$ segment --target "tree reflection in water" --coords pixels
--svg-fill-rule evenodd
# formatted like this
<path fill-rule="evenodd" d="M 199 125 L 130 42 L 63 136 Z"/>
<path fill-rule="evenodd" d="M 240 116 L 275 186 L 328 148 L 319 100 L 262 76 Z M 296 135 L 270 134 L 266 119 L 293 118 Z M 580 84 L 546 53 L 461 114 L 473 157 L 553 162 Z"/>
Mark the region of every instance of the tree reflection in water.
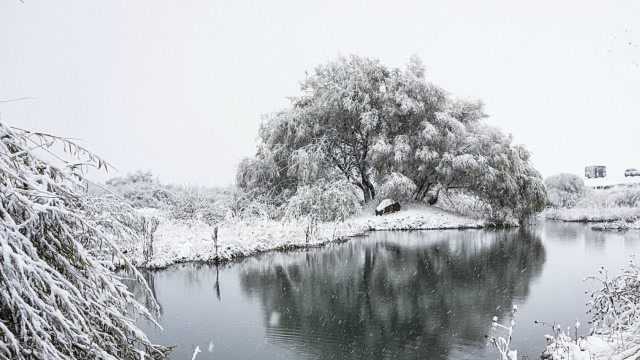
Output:
<path fill-rule="evenodd" d="M 240 275 L 243 292 L 260 300 L 267 329 L 267 338 L 272 342 L 316 358 L 331 359 L 348 358 L 371 359 L 393 358 L 400 359 L 424 359 L 447 358 L 455 346 L 482 345 L 492 316 L 506 314 L 515 301 L 524 299 L 528 294 L 530 281 L 541 272 L 545 259 L 545 251 L 538 235 L 526 230 L 508 231 L 461 231 L 386 233 L 374 233 L 370 237 L 320 251 L 311 251 L 303 257 L 298 254 L 279 256 L 277 260 L 255 262 L 244 267 Z"/>

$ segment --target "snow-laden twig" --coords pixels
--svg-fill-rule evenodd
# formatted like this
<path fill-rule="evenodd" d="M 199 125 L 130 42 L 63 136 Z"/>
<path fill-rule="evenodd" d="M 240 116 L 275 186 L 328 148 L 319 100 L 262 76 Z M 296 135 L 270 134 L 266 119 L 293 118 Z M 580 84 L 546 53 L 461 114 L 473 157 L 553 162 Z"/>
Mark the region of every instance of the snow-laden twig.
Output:
<path fill-rule="evenodd" d="M 491 334 L 487 336 L 488 342 L 497 352 L 499 356 L 499 360 L 517 360 L 517 350 L 512 349 L 510 348 L 513 334 L 513 330 L 515 326 L 515 315 L 517 312 L 517 306 L 513 305 L 511 313 L 512 317 L 509 325 L 503 325 L 498 322 L 498 317 L 494 316 L 492 320 L 491 330 Z M 499 332 L 507 333 L 504 335 L 499 335 Z"/>

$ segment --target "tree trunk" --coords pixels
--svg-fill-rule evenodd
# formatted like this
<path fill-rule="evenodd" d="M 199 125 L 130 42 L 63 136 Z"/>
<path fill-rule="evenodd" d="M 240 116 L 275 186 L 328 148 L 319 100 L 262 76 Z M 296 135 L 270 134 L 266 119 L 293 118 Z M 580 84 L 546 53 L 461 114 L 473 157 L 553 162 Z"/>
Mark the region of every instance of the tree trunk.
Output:
<path fill-rule="evenodd" d="M 375 189 L 372 183 L 371 183 L 366 175 L 362 175 L 361 188 L 363 192 L 364 196 L 365 203 L 375 199 Z"/>
<path fill-rule="evenodd" d="M 424 200 L 424 199 L 429 192 L 432 186 L 431 182 L 426 184 L 422 184 L 416 192 L 415 196 L 415 200 L 421 201 Z"/>

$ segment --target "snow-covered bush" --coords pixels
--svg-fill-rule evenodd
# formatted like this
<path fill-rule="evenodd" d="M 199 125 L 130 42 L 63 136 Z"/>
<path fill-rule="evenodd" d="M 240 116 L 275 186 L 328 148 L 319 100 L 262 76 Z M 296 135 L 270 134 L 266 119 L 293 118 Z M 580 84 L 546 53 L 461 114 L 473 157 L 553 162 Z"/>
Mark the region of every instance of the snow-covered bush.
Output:
<path fill-rule="evenodd" d="M 390 198 L 399 201 L 409 201 L 413 199 L 416 190 L 416 186 L 412 180 L 400 173 L 393 172 L 383 178 L 379 191 L 379 199 Z"/>
<path fill-rule="evenodd" d="M 608 190 L 609 195 L 607 198 L 607 202 L 609 206 L 622 207 L 640 207 L 640 186 L 635 186 L 631 187 L 615 188 Z"/>
<path fill-rule="evenodd" d="M 588 312 L 591 316 L 593 325 L 597 332 L 603 334 L 613 334 L 631 330 L 634 331 L 640 330 L 640 268 L 632 259 L 628 265 L 621 274 L 610 277 L 606 268 L 602 267 L 596 276 L 589 277 L 589 279 L 597 282 L 600 286 L 600 288 L 591 293 Z"/>
<path fill-rule="evenodd" d="M 114 192 L 130 202 L 133 207 L 140 208 L 162 208 L 175 202 L 173 194 L 161 185 L 157 179 L 153 176 L 151 172 L 138 171 L 123 177 L 116 177 L 106 181 L 106 185 L 108 189 Z"/>
<path fill-rule="evenodd" d="M 178 220 L 187 221 L 199 220 L 209 224 L 219 223 L 224 219 L 228 210 L 227 200 L 227 196 L 222 196 L 220 192 L 215 189 L 210 189 L 199 187 L 187 186 L 172 188 L 175 195 L 175 200 L 174 204 L 168 207 L 171 217 Z"/>
<path fill-rule="evenodd" d="M 325 221 L 342 220 L 358 212 L 361 208 L 359 197 L 355 194 L 352 186 L 346 182 L 341 181 L 333 183 L 322 182 L 311 185 L 306 185 L 299 187 L 295 195 L 291 197 L 285 207 L 284 213 L 286 218 L 297 218 L 305 216 L 311 216 L 320 221 Z"/>
<path fill-rule="evenodd" d="M 586 338 L 578 333 L 581 325 L 578 320 L 573 326 L 565 329 L 557 323 L 549 324 L 538 320 L 534 323 L 550 326 L 552 335 L 546 335 L 547 345 L 542 355 L 542 359 L 558 360 L 565 359 L 587 360 L 596 359 L 637 359 L 640 355 L 640 345 L 637 339 L 640 328 L 640 269 L 632 259 L 619 275 L 611 276 L 605 267 L 601 267 L 596 275 L 586 279 L 594 281 L 599 285 L 590 295 L 587 313 L 591 315 L 591 336 Z"/>
<path fill-rule="evenodd" d="M 232 194 L 228 203 L 229 214 L 233 220 L 260 219 L 275 219 L 280 217 L 282 212 L 280 208 L 276 204 L 280 202 L 264 194 L 257 193 L 256 191 L 244 191 L 240 189 L 235 189 Z"/>
<path fill-rule="evenodd" d="M 552 205 L 556 207 L 565 207 L 569 208 L 574 207 L 579 200 L 584 196 L 587 190 L 583 180 L 578 176 L 571 174 L 563 173 L 551 176 L 544 180 L 549 200 Z"/>
<path fill-rule="evenodd" d="M 135 323 L 134 316 L 142 315 L 153 321 L 151 313 L 137 301 L 128 289 L 108 267 L 109 263 L 99 258 L 106 252 L 118 257 L 148 291 L 147 283 L 122 254 L 113 238 L 137 236 L 137 232 L 108 211 L 96 211 L 104 208 L 94 203 L 85 194 L 86 184 L 80 168 L 92 165 L 100 169 L 109 166 L 106 162 L 69 140 L 49 135 L 12 128 L 0 123 L 0 247 L 1 251 L 0 272 L 0 359 L 146 359 L 162 357 L 166 352 L 165 348 L 152 344 Z M 78 159 L 77 164 L 61 160 L 62 166 L 57 167 L 35 155 L 33 151 L 52 151 L 57 143 Z"/>
<path fill-rule="evenodd" d="M 554 220 L 573 221 L 591 222 L 614 221 L 622 221 L 630 223 L 640 220 L 640 186 L 617 186 L 607 189 L 587 189 L 579 200 L 570 208 L 550 208 L 545 211 L 545 218 Z"/>

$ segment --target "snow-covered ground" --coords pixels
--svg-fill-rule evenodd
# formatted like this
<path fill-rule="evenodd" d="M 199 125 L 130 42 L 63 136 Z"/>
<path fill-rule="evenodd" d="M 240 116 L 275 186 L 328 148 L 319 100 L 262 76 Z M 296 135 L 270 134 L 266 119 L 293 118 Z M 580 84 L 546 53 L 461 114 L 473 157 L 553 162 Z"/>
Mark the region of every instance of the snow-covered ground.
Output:
<path fill-rule="evenodd" d="M 546 219 L 570 222 L 587 222 L 606 223 L 604 222 L 616 223 L 616 225 L 599 226 L 603 229 L 633 228 L 631 224 L 640 220 L 640 187 L 629 180 L 627 184 L 614 186 L 606 189 L 595 189 L 589 190 L 581 194 L 573 208 L 549 208 L 544 211 L 543 215 Z M 599 181 L 604 179 L 591 179 Z"/>
<path fill-rule="evenodd" d="M 624 333 L 613 336 L 603 335 L 593 335 L 585 338 L 581 338 L 577 341 L 563 334 L 549 343 L 542 359 L 563 360 L 631 360 L 640 359 L 640 340 L 637 335 Z"/>
<path fill-rule="evenodd" d="M 369 231 L 451 229 L 482 228 L 484 221 L 460 216 L 437 208 L 423 205 L 414 205 L 395 213 L 379 216 L 364 213 L 356 217 L 347 219 L 343 222 L 321 223 L 311 226 L 308 220 L 287 221 L 259 220 L 235 222 L 226 222 L 219 225 L 218 232 L 218 259 L 222 262 L 267 251 L 321 246 L 331 243 L 344 241 L 351 237 L 364 235 Z M 156 216 L 161 222 L 154 235 L 153 256 L 149 262 L 143 261 L 141 244 L 131 244 L 125 249 L 136 265 L 151 268 L 158 268 L 181 262 L 198 261 L 216 261 L 216 251 L 212 236 L 214 229 L 201 221 L 177 221 L 170 218 L 167 214 L 155 209 L 141 209 L 141 213 L 146 216 Z"/>
<path fill-rule="evenodd" d="M 593 230 L 606 231 L 617 231 L 636 230 L 640 230 L 640 218 L 636 219 L 638 220 L 632 221 L 618 221 L 602 223 L 597 224 L 591 227 Z"/>
<path fill-rule="evenodd" d="M 552 208 L 546 209 L 543 213 L 544 218 L 551 220 L 557 220 L 569 222 L 613 222 L 617 221 L 632 222 L 637 221 L 640 217 L 640 208 L 636 207 L 576 207 L 574 208 Z"/>
<path fill-rule="evenodd" d="M 372 231 L 399 230 L 425 230 L 448 229 L 459 229 L 480 228 L 484 226 L 485 221 L 459 215 L 446 211 L 434 206 L 431 207 L 418 204 L 413 204 L 404 207 L 401 211 L 381 216 L 375 216 L 372 211 L 347 220 L 346 222 L 355 226 L 360 226 Z"/>

